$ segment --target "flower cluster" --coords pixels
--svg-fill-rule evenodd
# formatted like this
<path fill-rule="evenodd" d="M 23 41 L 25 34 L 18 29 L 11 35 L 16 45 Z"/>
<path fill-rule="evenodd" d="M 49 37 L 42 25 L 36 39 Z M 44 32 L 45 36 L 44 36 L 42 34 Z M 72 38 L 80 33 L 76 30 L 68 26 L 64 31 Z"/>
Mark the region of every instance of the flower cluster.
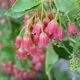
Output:
<path fill-rule="evenodd" d="M 6 63 L 2 63 L 1 65 L 2 69 L 5 69 L 3 70 L 9 74 L 14 76 L 15 80 L 22 79 L 31 78 L 35 77 L 36 73 L 34 69 L 33 68 L 29 70 L 31 71 L 27 72 L 21 68 L 19 70 L 17 67 L 14 62 L 10 62 L 8 61 L 6 65 Z"/>
<path fill-rule="evenodd" d="M 22 29 L 19 35 L 20 36 L 17 36 L 15 45 L 17 45 L 18 51 L 17 50 L 17 55 L 15 55 L 19 58 L 17 59 L 26 59 L 26 56 L 30 55 L 33 59 L 32 60 L 33 65 L 34 63 L 35 69 L 35 70 L 39 70 L 41 69 L 41 65 L 44 61 L 45 60 L 45 56 L 44 47 L 47 47 L 50 42 L 49 41 L 57 40 L 59 41 L 63 39 L 64 39 L 64 30 L 63 28 L 54 17 L 51 11 L 50 11 L 47 13 L 43 12 L 42 16 L 41 13 L 41 9 L 42 11 L 41 7 L 40 7 L 37 12 L 38 12 L 37 15 L 34 11 L 29 14 L 26 14 L 24 18 L 24 23 L 22 27 Z M 68 35 L 71 36 L 73 32 L 74 35 L 77 35 L 78 31 L 77 26 L 73 23 L 70 22 L 68 25 Z M 22 37 L 21 34 L 24 29 L 24 33 Z"/>

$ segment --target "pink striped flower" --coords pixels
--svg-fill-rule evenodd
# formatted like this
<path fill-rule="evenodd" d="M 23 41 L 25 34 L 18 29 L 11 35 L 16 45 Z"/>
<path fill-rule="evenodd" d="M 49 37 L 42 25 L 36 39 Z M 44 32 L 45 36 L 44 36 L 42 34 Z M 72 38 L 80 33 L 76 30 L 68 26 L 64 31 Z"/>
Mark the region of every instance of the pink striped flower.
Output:
<path fill-rule="evenodd" d="M 51 34 L 55 33 L 58 28 L 58 22 L 56 22 L 52 20 L 53 21 L 50 21 L 45 30 L 45 32 L 49 32 L 47 33 Z"/>
<path fill-rule="evenodd" d="M 49 17 L 50 21 L 54 19 L 52 12 L 50 11 L 48 14 L 48 19 Z"/>
<path fill-rule="evenodd" d="M 59 40 L 65 39 L 64 38 L 64 31 L 63 27 L 59 28 L 58 29 L 58 36 Z"/>
<path fill-rule="evenodd" d="M 73 32 L 74 35 L 77 35 L 78 31 L 79 32 L 76 25 L 74 23 L 70 23 L 69 25 L 68 23 L 68 35 L 71 36 Z"/>
<path fill-rule="evenodd" d="M 40 49 L 43 45 L 46 47 L 48 46 L 49 41 L 48 37 L 46 33 L 42 34 L 40 34 L 39 39 L 39 45 Z"/>
<path fill-rule="evenodd" d="M 36 63 L 35 68 L 35 70 L 41 70 L 42 66 L 42 64 L 40 63 Z"/>
<path fill-rule="evenodd" d="M 32 57 L 33 56 L 36 54 L 37 50 L 36 46 L 34 45 L 33 47 L 32 45 L 29 49 L 28 56 L 30 53 Z"/>
<path fill-rule="evenodd" d="M 17 55 L 18 59 L 22 59 L 20 58 L 25 59 L 26 58 L 26 54 L 24 49 L 18 49 L 16 57 Z"/>
<path fill-rule="evenodd" d="M 28 50 L 31 45 L 31 41 L 29 37 L 28 38 L 24 37 L 23 38 L 22 43 L 22 47 L 24 47 L 26 51 L 27 50 Z"/>
<path fill-rule="evenodd" d="M 38 23 L 37 23 L 34 28 L 32 32 L 32 34 L 36 34 L 38 37 L 40 35 L 41 31 L 41 25 L 43 29 L 44 29 L 44 25 L 42 25 Z"/>
<path fill-rule="evenodd" d="M 19 35 L 16 39 L 16 41 L 15 46 L 16 44 L 18 49 L 19 48 L 21 44 L 22 38 L 19 37 Z"/>

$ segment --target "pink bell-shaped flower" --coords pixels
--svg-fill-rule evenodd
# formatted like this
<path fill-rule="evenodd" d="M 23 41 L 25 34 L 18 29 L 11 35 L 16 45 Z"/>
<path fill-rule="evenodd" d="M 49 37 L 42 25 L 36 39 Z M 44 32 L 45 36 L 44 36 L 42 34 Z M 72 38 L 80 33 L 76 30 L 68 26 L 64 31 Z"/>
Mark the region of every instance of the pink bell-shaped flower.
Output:
<path fill-rule="evenodd" d="M 22 47 L 23 47 L 26 49 L 24 50 L 28 50 L 31 45 L 31 41 L 29 37 L 25 38 L 27 37 L 23 37 L 22 43 Z"/>
<path fill-rule="evenodd" d="M 37 54 L 42 55 L 44 54 L 44 48 L 40 47 L 42 48 L 38 48 L 37 50 Z"/>
<path fill-rule="evenodd" d="M 78 31 L 79 32 L 76 25 L 74 23 L 70 23 L 69 25 L 68 23 L 68 35 L 71 36 L 73 32 L 74 35 L 77 35 Z"/>
<path fill-rule="evenodd" d="M 43 21 L 42 21 L 45 27 L 48 25 L 48 20 L 47 22 L 46 18 L 44 18 Z"/>
<path fill-rule="evenodd" d="M 43 45 L 46 47 L 48 46 L 49 41 L 48 37 L 46 33 L 41 33 L 39 37 L 39 45 L 40 49 Z"/>
<path fill-rule="evenodd" d="M 58 28 L 58 22 L 56 22 L 52 20 L 53 21 L 50 21 L 45 30 L 45 32 L 49 32 L 47 33 L 51 34 L 55 33 Z"/>
<path fill-rule="evenodd" d="M 50 21 L 54 19 L 52 12 L 50 11 L 48 14 L 48 19 L 49 17 Z"/>
<path fill-rule="evenodd" d="M 28 76 L 28 73 L 26 72 L 23 73 L 23 77 L 25 80 Z"/>
<path fill-rule="evenodd" d="M 38 46 L 39 40 L 39 36 L 38 38 L 35 34 L 33 38 L 33 43 L 37 46 Z"/>
<path fill-rule="evenodd" d="M 58 29 L 58 36 L 59 40 L 65 39 L 64 38 L 64 31 L 63 27 L 59 28 Z"/>
<path fill-rule="evenodd" d="M 39 62 L 40 63 L 36 63 L 35 68 L 35 70 L 41 70 L 42 66 L 43 65 Z"/>
<path fill-rule="evenodd" d="M 19 37 L 19 35 L 16 39 L 16 41 L 15 46 L 16 44 L 18 49 L 19 48 L 21 44 L 22 38 Z"/>
<path fill-rule="evenodd" d="M 7 6 L 6 3 L 3 2 L 2 5 L 2 9 L 6 11 L 7 10 Z"/>
<path fill-rule="evenodd" d="M 38 64 L 36 63 L 40 62 L 40 57 L 38 56 L 33 56 L 32 61 L 33 64 Z"/>
<path fill-rule="evenodd" d="M 42 25 L 38 23 L 37 23 L 34 28 L 32 32 L 32 34 L 37 34 L 35 35 L 39 36 L 41 32 L 41 25 L 43 29 L 44 27 L 44 25 Z"/>
<path fill-rule="evenodd" d="M 56 40 L 58 37 L 58 32 L 54 33 L 53 32 L 53 36 L 52 34 L 54 40 Z"/>
<path fill-rule="evenodd" d="M 26 14 L 24 18 L 24 22 L 25 22 L 31 17 Z"/>
<path fill-rule="evenodd" d="M 24 72 L 24 70 L 22 69 L 20 69 L 20 73 L 23 74 Z"/>
<path fill-rule="evenodd" d="M 16 57 L 17 56 L 19 60 L 21 58 L 24 59 L 26 58 L 26 54 L 24 49 L 18 49 Z"/>
<path fill-rule="evenodd" d="M 46 59 L 46 55 L 45 54 L 41 54 L 43 55 L 40 55 L 40 62 L 43 63 L 44 63 L 45 59 Z"/>
<path fill-rule="evenodd" d="M 29 49 L 28 56 L 30 53 L 32 57 L 33 56 L 36 54 L 37 50 L 36 46 L 34 45 L 33 47 L 32 45 Z"/>

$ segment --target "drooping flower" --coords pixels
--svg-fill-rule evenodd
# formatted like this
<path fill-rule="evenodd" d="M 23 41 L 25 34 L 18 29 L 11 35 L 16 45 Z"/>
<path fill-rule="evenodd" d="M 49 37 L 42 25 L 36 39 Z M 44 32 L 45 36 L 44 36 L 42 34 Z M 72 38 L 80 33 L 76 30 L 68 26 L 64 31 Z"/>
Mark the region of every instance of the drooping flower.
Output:
<path fill-rule="evenodd" d="M 65 39 L 64 38 L 64 31 L 63 27 L 59 28 L 58 29 L 58 36 L 59 40 Z"/>
<path fill-rule="evenodd" d="M 48 19 L 49 17 L 50 21 L 54 19 L 52 12 L 50 11 L 48 14 Z"/>
<path fill-rule="evenodd" d="M 39 42 L 39 37 L 35 35 L 34 35 L 33 40 L 33 42 L 37 47 Z"/>
<path fill-rule="evenodd" d="M 28 55 L 31 54 L 29 55 L 34 56 L 36 54 L 37 50 L 36 46 L 34 45 L 35 46 L 31 46 L 29 49 Z"/>
<path fill-rule="evenodd" d="M 53 21 L 50 21 L 45 30 L 45 32 L 49 32 L 47 33 L 51 34 L 55 33 L 58 28 L 58 22 L 56 22 L 52 20 Z"/>
<path fill-rule="evenodd" d="M 16 44 L 18 49 L 19 48 L 21 44 L 22 38 L 18 36 L 16 39 L 16 41 L 15 46 Z"/>
<path fill-rule="evenodd" d="M 57 31 L 54 33 L 53 34 L 53 38 L 55 41 L 58 37 L 59 39 L 60 40 L 64 39 L 64 31 L 63 27 L 58 27 Z"/>
<path fill-rule="evenodd" d="M 33 64 L 38 64 L 36 63 L 40 62 L 40 57 L 38 56 L 33 56 L 32 61 Z"/>
<path fill-rule="evenodd" d="M 46 55 L 45 54 L 41 54 L 43 55 L 40 55 L 40 62 L 43 63 L 44 63 L 45 59 L 46 59 Z"/>
<path fill-rule="evenodd" d="M 24 49 L 27 50 L 29 49 L 31 45 L 31 41 L 29 37 L 23 37 L 22 43 L 22 47 L 26 48 Z"/>
<path fill-rule="evenodd" d="M 68 23 L 68 35 L 71 36 L 73 32 L 74 35 L 77 35 L 78 31 L 79 32 L 76 25 L 74 23 L 70 23 L 69 25 Z"/>
<path fill-rule="evenodd" d="M 42 66 L 42 64 L 40 62 L 35 65 L 35 70 L 41 70 Z"/>
<path fill-rule="evenodd" d="M 38 48 L 37 50 L 37 54 L 42 55 L 44 54 L 44 48 L 40 47 L 42 48 Z"/>
<path fill-rule="evenodd" d="M 31 17 L 26 14 L 24 18 L 24 23 Z"/>
<path fill-rule="evenodd" d="M 26 54 L 24 49 L 18 49 L 16 57 L 17 55 L 18 59 L 22 59 L 20 58 L 25 59 L 26 58 Z"/>
<path fill-rule="evenodd" d="M 23 73 L 23 77 L 25 80 L 28 76 L 28 73 L 26 72 Z"/>
<path fill-rule="evenodd" d="M 43 22 L 45 28 L 46 26 L 47 28 L 48 22 L 45 17 L 42 22 Z"/>
<path fill-rule="evenodd" d="M 48 37 L 46 33 L 42 34 L 42 32 L 39 37 L 39 45 L 40 49 L 43 45 L 46 47 L 48 46 L 49 41 Z"/>
<path fill-rule="evenodd" d="M 44 24 L 42 25 L 38 23 L 37 23 L 34 28 L 32 32 L 32 34 L 37 34 L 35 35 L 39 36 L 41 32 L 41 25 L 43 29 L 44 28 Z"/>
<path fill-rule="evenodd" d="M 2 3 L 2 9 L 6 11 L 7 10 L 7 6 L 6 3 Z"/>

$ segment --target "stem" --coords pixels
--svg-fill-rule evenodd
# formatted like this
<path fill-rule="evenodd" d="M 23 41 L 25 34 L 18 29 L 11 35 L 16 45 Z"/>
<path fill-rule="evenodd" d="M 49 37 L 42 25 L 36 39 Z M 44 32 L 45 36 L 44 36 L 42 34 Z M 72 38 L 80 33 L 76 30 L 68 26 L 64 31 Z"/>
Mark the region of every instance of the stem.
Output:
<path fill-rule="evenodd" d="M 53 15 L 53 11 L 52 11 L 51 3 L 50 3 L 50 8 Z M 49 3 L 51 0 L 49 0 Z M 54 15 L 53 16 L 54 16 Z"/>
<path fill-rule="evenodd" d="M 30 34 L 29 36 L 33 47 L 34 44 L 32 40 Z"/>
<path fill-rule="evenodd" d="M 42 11 L 41 16 L 42 14 L 41 18 L 41 22 L 42 21 L 43 15 L 43 1 L 41 7 L 42 5 Z"/>
<path fill-rule="evenodd" d="M 49 20 L 48 17 L 48 16 L 45 9 L 43 9 L 46 16 L 46 19 Z"/>
<path fill-rule="evenodd" d="M 72 80 L 76 80 L 76 75 L 74 71 L 72 73 Z"/>
<path fill-rule="evenodd" d="M 66 47 L 62 41 L 61 41 L 63 45 L 63 47 L 71 56 L 71 53 Z"/>
<path fill-rule="evenodd" d="M 80 74 L 77 70 L 76 72 L 79 76 Z"/>
<path fill-rule="evenodd" d="M 25 34 L 28 28 L 29 23 L 30 23 L 34 16 L 34 14 L 30 19 L 27 25 L 25 26 L 23 26 L 25 27 L 21 29 L 23 30 L 21 30 L 19 35 L 20 37 L 22 32 L 25 28 L 26 27 L 27 27 L 25 32 Z"/>
<path fill-rule="evenodd" d="M 60 9 L 57 9 L 56 18 L 55 16 L 54 21 L 56 21 L 58 16 L 59 10 Z"/>
<path fill-rule="evenodd" d="M 68 19 L 69 23 L 71 23 L 70 19 L 67 13 L 66 14 L 66 15 Z"/>
<path fill-rule="evenodd" d="M 47 61 L 45 61 L 45 69 L 47 70 L 45 70 L 49 80 L 51 80 L 50 71 L 51 67 L 50 70 L 48 64 L 47 66 Z"/>
<path fill-rule="evenodd" d="M 42 9 L 41 16 L 42 14 L 41 19 L 41 21 L 38 16 L 38 18 L 41 24 L 41 29 L 43 34 L 44 32 L 43 31 L 42 24 L 43 12 L 43 1 L 41 5 L 42 7 Z"/>
<path fill-rule="evenodd" d="M 46 5 L 45 4 L 44 2 L 44 7 L 45 7 L 47 11 L 49 11 Z"/>
<path fill-rule="evenodd" d="M 44 32 L 42 26 L 42 22 L 38 16 L 39 21 L 41 25 L 41 30 L 43 34 Z"/>
<path fill-rule="evenodd" d="M 51 80 L 51 77 L 49 72 L 48 70 L 47 75 L 49 80 Z"/>
<path fill-rule="evenodd" d="M 70 37 L 68 37 L 69 40 L 75 43 L 76 43 L 75 39 L 74 39 Z"/>
<path fill-rule="evenodd" d="M 61 22 L 60 13 L 59 16 L 59 25 L 61 28 Z"/>

